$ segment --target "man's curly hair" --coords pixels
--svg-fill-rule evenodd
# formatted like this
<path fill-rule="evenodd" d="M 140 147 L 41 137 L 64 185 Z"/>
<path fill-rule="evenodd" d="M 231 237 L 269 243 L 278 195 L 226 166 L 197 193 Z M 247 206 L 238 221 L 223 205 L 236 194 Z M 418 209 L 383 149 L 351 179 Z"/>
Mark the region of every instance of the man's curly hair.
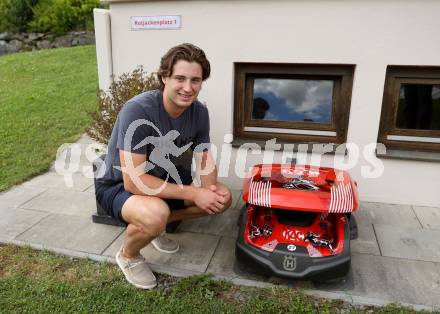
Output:
<path fill-rule="evenodd" d="M 202 81 L 206 80 L 210 75 L 210 63 L 206 57 L 204 51 L 200 48 L 192 44 L 188 43 L 184 43 L 170 49 L 161 59 L 160 67 L 157 73 L 158 78 L 160 85 L 160 89 L 163 90 L 164 86 L 162 78 L 171 77 L 174 65 L 180 60 L 184 60 L 188 62 L 195 62 L 199 64 L 202 68 Z"/>

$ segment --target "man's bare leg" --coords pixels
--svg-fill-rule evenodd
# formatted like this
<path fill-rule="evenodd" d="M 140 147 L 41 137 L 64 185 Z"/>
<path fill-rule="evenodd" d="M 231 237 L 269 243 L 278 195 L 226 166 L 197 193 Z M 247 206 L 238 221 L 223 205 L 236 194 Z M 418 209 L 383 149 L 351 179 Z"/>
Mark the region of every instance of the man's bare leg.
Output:
<path fill-rule="evenodd" d="M 124 203 L 122 210 L 122 217 L 128 224 L 126 236 L 123 247 L 116 253 L 116 262 L 121 269 L 128 282 L 139 288 L 148 289 L 154 288 L 157 284 L 157 280 L 144 258 L 140 254 L 140 250 L 156 237 L 164 230 L 169 214 L 169 207 L 164 201 L 157 197 L 133 195 Z"/>
<path fill-rule="evenodd" d="M 189 206 L 182 209 L 180 209 L 172 210 L 169 216 L 167 223 L 171 223 L 171 222 L 197 218 L 209 215 L 207 212 L 194 205 L 193 206 Z"/>
<path fill-rule="evenodd" d="M 132 259 L 138 257 L 141 249 L 147 245 L 164 230 L 170 213 L 168 205 L 162 199 L 151 196 L 146 196 L 132 195 L 125 203 L 122 209 L 122 215 L 125 221 L 128 223 L 126 236 L 123 247 L 123 251 L 122 253 L 125 258 Z"/>
<path fill-rule="evenodd" d="M 151 196 L 146 196 L 132 195 L 125 203 L 122 209 L 122 215 L 124 219 L 128 224 L 126 237 L 124 243 L 123 256 L 127 258 L 134 258 L 140 255 L 140 250 L 161 234 L 165 230 L 166 224 L 171 222 L 188 219 L 197 218 L 208 215 L 208 213 L 196 206 L 191 202 L 185 201 L 185 208 L 171 211 L 165 201 L 157 197 Z M 231 206 L 232 200 L 230 193 L 229 194 L 224 209 L 220 212 L 223 212 Z"/>

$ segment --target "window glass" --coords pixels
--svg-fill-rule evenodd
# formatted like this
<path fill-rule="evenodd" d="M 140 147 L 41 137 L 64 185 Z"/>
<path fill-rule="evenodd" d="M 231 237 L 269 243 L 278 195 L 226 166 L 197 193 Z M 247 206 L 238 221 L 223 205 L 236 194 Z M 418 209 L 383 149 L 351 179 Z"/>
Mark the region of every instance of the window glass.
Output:
<path fill-rule="evenodd" d="M 440 85 L 426 84 L 401 84 L 399 98 L 396 122 L 396 128 L 409 129 L 436 130 L 440 130 Z"/>
<path fill-rule="evenodd" d="M 253 94 L 253 101 L 252 118 L 257 119 L 294 122 L 332 123 L 333 80 L 327 80 L 286 79 L 261 79 L 254 79 Z"/>
<path fill-rule="evenodd" d="M 256 140 L 267 140 L 276 137 L 279 141 L 301 143 L 344 143 L 346 139 L 350 109 L 351 95 L 355 65 L 325 64 L 251 63 L 235 63 L 234 94 L 234 137 L 239 141 L 251 139 Z"/>

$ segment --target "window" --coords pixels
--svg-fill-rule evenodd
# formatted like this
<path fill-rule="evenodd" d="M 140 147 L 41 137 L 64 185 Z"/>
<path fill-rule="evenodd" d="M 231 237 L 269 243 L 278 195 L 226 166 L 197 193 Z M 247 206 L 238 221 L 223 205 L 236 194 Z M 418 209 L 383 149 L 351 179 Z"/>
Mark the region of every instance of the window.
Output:
<path fill-rule="evenodd" d="M 384 144 L 389 149 L 417 150 L 428 151 L 440 151 L 440 67 L 395 66 L 388 66 L 387 68 L 383 100 L 378 141 Z"/>
<path fill-rule="evenodd" d="M 235 70 L 234 138 L 239 139 L 267 140 L 275 138 L 285 142 L 308 143 L 318 142 L 323 143 L 342 143 L 346 141 L 354 69 L 354 65 L 289 64 L 249 63 L 235 63 Z"/>

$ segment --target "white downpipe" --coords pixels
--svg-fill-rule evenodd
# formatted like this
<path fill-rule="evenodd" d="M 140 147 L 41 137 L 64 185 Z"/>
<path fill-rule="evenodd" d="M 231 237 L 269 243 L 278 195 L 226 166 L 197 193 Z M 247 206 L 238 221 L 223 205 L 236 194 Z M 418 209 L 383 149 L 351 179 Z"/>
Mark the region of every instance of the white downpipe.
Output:
<path fill-rule="evenodd" d="M 112 49 L 111 30 L 110 11 L 108 10 L 95 8 L 93 12 L 94 16 L 95 37 L 96 47 L 97 63 L 99 83 L 99 88 L 103 90 L 107 90 L 110 86 L 113 81 L 113 70 Z"/>

